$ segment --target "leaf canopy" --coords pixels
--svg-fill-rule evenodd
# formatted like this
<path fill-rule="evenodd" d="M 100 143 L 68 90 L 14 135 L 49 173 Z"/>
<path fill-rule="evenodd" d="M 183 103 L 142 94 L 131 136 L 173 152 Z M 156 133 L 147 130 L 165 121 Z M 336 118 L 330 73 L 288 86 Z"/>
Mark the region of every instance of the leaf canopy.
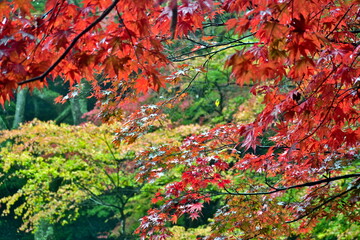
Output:
<path fill-rule="evenodd" d="M 166 145 L 140 152 L 135 159 L 142 164 L 139 179 L 155 179 L 174 168 L 182 166 L 181 176 L 165 186 L 157 197 L 162 197 L 163 206 L 149 210 L 137 231 L 142 238 L 161 239 L 170 236 L 166 224 L 187 213 L 194 219 L 199 216 L 203 203 L 222 195 L 226 204 L 218 210 L 214 218 L 212 238 L 221 237 L 226 231 L 231 239 L 241 235 L 247 238 L 272 238 L 293 234 L 305 237 L 320 218 L 330 219 L 340 212 L 353 221 L 359 221 L 359 140 L 360 136 L 359 121 L 360 92 L 359 75 L 359 1 L 257 0 L 252 1 L 236 0 L 214 1 L 209 0 L 103 1 L 85 0 L 78 6 L 64 0 L 47 1 L 43 15 L 34 14 L 29 0 L 1 1 L 0 8 L 3 14 L 0 24 L 0 103 L 3 104 L 13 96 L 13 91 L 20 85 L 31 89 L 45 87 L 49 81 L 59 75 L 73 87 L 85 78 L 92 86 L 92 95 L 98 99 L 98 110 L 118 121 L 122 103 L 136 99 L 151 89 L 157 91 L 179 80 L 173 73 L 184 69 L 175 62 L 203 58 L 202 66 L 196 66 L 192 83 L 215 54 L 230 48 L 237 49 L 223 62 L 231 71 L 232 79 L 241 86 L 251 85 L 251 93 L 263 96 L 263 109 L 252 122 L 245 124 L 234 122 L 216 126 L 205 132 L 187 137 L 180 145 Z M 116 130 L 115 143 L 127 142 L 132 143 L 150 127 L 153 122 L 163 117 L 162 108 L 173 103 L 174 99 L 146 106 L 126 118 L 125 127 Z M 192 43 L 190 51 L 177 55 L 172 51 L 184 40 Z M 12 202 L 21 195 L 14 195 Z M 30 157 L 24 152 L 23 159 Z M 222 42 L 230 36 L 229 42 Z M 183 95 L 181 91 L 175 98 Z"/>

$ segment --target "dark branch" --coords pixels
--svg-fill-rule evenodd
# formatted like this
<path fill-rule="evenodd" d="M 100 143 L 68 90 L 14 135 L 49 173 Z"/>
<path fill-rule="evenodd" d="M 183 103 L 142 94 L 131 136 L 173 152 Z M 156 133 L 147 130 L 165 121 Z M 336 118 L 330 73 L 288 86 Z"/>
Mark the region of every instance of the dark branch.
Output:
<path fill-rule="evenodd" d="M 39 76 L 23 81 L 17 84 L 21 85 L 32 82 L 37 81 L 43 81 L 48 74 L 65 58 L 70 51 L 76 44 L 79 39 L 85 34 L 88 32 L 95 26 L 105 18 L 115 7 L 120 0 L 114 0 L 114 2 L 94 21 L 86 28 L 75 37 L 70 44 L 65 50 L 61 56 L 42 74 Z"/>
<path fill-rule="evenodd" d="M 91 197 L 90 199 L 94 202 L 99 205 L 101 205 L 114 208 L 119 210 L 123 209 L 122 208 L 113 204 L 106 203 L 105 201 L 101 199 L 99 195 L 96 194 L 91 190 L 85 186 L 77 182 L 75 182 L 75 186 L 76 185 L 83 191 L 89 194 Z"/>
<path fill-rule="evenodd" d="M 226 26 L 226 24 L 224 23 L 213 23 L 209 22 L 211 23 L 205 23 L 203 24 L 203 28 L 213 27 Z"/>
<path fill-rule="evenodd" d="M 188 60 L 193 59 L 200 57 L 204 57 L 208 56 L 213 55 L 220 52 L 230 48 L 233 48 L 238 46 L 251 45 L 257 42 L 251 42 L 249 43 L 241 43 L 233 45 L 228 46 L 220 49 L 218 50 L 203 54 L 199 55 L 197 55 L 181 59 L 171 58 L 169 59 L 173 62 L 180 62 Z M 207 48 L 204 48 L 200 50 L 203 50 Z"/>
<path fill-rule="evenodd" d="M 349 189 L 336 195 L 329 198 L 325 201 L 319 205 L 313 208 L 306 214 L 302 215 L 299 217 L 295 219 L 290 221 L 286 221 L 286 223 L 292 223 L 302 219 L 308 216 L 322 207 L 332 201 L 342 196 L 355 189 L 357 188 L 355 187 L 353 187 Z"/>
<path fill-rule="evenodd" d="M 229 190 L 225 189 L 226 192 L 224 193 L 217 193 L 220 194 L 239 195 L 243 196 L 260 195 L 269 195 L 278 192 L 282 191 L 286 191 L 290 189 L 308 187 L 315 186 L 320 184 L 332 182 L 338 180 L 345 179 L 349 178 L 360 177 L 360 173 L 356 173 L 354 174 L 350 174 L 339 176 L 328 178 L 327 178 L 320 180 L 306 183 L 297 185 L 289 186 L 291 187 L 276 188 L 275 190 L 267 192 L 251 192 L 247 193 L 231 192 Z"/>
<path fill-rule="evenodd" d="M 251 35 L 247 35 L 235 40 L 224 43 L 220 43 L 211 45 L 206 45 L 195 41 L 195 40 L 188 38 L 186 39 L 196 44 L 198 44 L 204 46 L 204 48 L 199 49 L 181 54 L 177 56 L 169 58 L 170 60 L 175 62 L 187 60 L 188 58 L 183 59 L 179 59 L 179 58 L 184 56 L 188 56 L 197 52 L 202 51 L 216 47 L 225 46 L 236 43 L 240 43 L 238 44 L 229 46 L 225 48 L 224 48 L 220 50 L 225 50 L 225 49 L 242 45 L 254 44 L 256 42 L 248 43 L 244 43 L 241 41 L 249 37 L 253 36 L 253 34 L 249 34 Z M 210 55 L 215 52 L 209 52 L 211 53 L 208 53 L 204 56 Z M 195 57 L 200 57 L 205 55 L 198 55 L 196 56 L 192 56 Z"/>
<path fill-rule="evenodd" d="M 345 17 L 349 12 L 354 5 L 353 3 L 347 10 L 340 20 L 338 22 L 334 28 L 333 28 L 331 32 L 330 32 L 324 37 L 327 38 L 338 28 L 338 27 Z"/>

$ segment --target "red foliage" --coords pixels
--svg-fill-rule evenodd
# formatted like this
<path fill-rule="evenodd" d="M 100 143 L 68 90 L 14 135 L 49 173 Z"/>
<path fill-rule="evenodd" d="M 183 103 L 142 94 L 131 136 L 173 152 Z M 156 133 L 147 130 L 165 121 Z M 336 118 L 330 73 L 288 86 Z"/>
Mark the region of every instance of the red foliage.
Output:
<path fill-rule="evenodd" d="M 336 213 L 347 211 L 349 216 L 357 206 L 352 200 L 359 192 L 359 173 L 354 164 L 359 158 L 359 110 L 360 100 L 359 39 L 358 35 L 359 7 L 358 1 L 258 0 L 253 1 L 231 0 L 214 3 L 209 0 L 156 1 L 142 0 L 102 1 L 84 0 L 81 8 L 62 0 L 47 1 L 46 9 L 47 13 L 41 17 L 32 14 L 29 1 L 18 0 L 0 2 L 0 9 L 4 13 L 0 23 L 0 104 L 10 99 L 14 90 L 21 84 L 31 88 L 44 86 L 51 77 L 61 76 L 73 86 L 84 77 L 92 84 L 94 97 L 109 100 L 102 110 L 107 114 L 117 112 L 122 102 L 127 101 L 140 92 L 145 93 L 150 89 L 157 90 L 169 81 L 165 72 L 170 62 L 164 53 L 162 44 L 173 38 L 181 38 L 194 31 L 203 28 L 203 23 L 224 12 L 232 13 L 226 24 L 228 30 L 232 30 L 240 36 L 249 31 L 259 42 L 233 54 L 226 62 L 238 84 L 253 83 L 252 93 L 264 95 L 264 109 L 252 123 L 245 125 L 233 124 L 218 126 L 205 133 L 187 138 L 180 147 L 165 147 L 143 153 L 139 160 L 143 159 L 143 178 L 155 178 L 160 174 L 152 169 L 168 170 L 183 164 L 184 170 L 180 179 L 167 185 L 162 192 L 163 196 L 157 195 L 155 200 L 166 201 L 161 208 L 149 210 L 149 215 L 143 218 L 138 232 L 143 238 L 162 239 L 169 235 L 165 227 L 166 222 L 176 222 L 177 217 L 187 213 L 194 219 L 198 217 L 204 202 L 214 195 L 226 195 L 226 205 L 218 211 L 215 222 L 214 238 L 219 232 L 240 230 L 249 237 L 272 238 L 292 232 L 290 221 L 301 221 L 298 232 L 306 232 L 322 217 L 333 217 Z M 126 130 L 117 134 L 131 142 L 136 138 L 136 133 L 151 121 L 161 116 L 160 105 L 142 110 L 130 118 Z M 286 193 L 296 188 L 300 197 L 289 200 Z M 340 208 L 334 200 L 346 196 L 349 200 Z M 262 139 L 271 140 L 271 146 L 262 146 Z M 325 207 L 332 208 L 331 212 L 320 211 Z M 103 74 L 105 79 L 98 79 L 97 74 Z M 336 183 L 341 179 L 345 180 L 342 185 Z M 140 118 L 145 122 L 135 121 Z"/>

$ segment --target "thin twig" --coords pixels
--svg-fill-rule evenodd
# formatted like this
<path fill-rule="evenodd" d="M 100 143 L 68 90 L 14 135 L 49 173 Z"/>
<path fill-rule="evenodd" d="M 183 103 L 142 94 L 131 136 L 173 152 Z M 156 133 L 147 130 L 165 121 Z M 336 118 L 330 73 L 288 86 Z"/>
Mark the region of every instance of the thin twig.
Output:
<path fill-rule="evenodd" d="M 227 49 L 236 47 L 240 46 L 256 44 L 258 42 L 251 42 L 247 43 L 241 43 L 233 45 L 232 45 L 222 48 L 218 50 L 203 54 L 199 55 L 197 55 L 181 59 L 171 58 L 169 59 L 173 62 L 180 62 L 188 60 L 193 59 L 200 57 L 204 57 L 218 53 Z M 201 50 L 203 50 L 202 48 Z"/>
<path fill-rule="evenodd" d="M 331 31 L 324 37 L 327 38 L 335 31 L 346 16 L 350 10 L 354 5 L 353 3 L 347 10 L 342 17 L 338 22 L 332 31 Z"/>
<path fill-rule="evenodd" d="M 239 42 L 240 42 L 240 46 L 241 45 L 252 44 L 256 43 L 245 43 L 241 42 L 243 40 L 249 37 L 253 36 L 253 34 L 249 34 L 238 39 L 224 43 L 219 43 L 211 45 L 207 45 L 206 47 L 192 51 L 185 53 L 179 55 L 174 57 L 171 57 L 170 60 L 175 61 L 179 60 L 177 59 L 183 56 L 187 56 L 194 53 L 208 49 L 216 47 L 224 46 Z M 186 39 L 193 42 L 194 42 L 203 46 L 205 45 L 198 43 L 193 40 L 189 38 Z M 209 54 L 210 56 L 211 52 L 207 54 L 208 56 Z M 238 44 L 236 45 L 231 45 L 234 46 L 238 46 Z M 232 46 L 228 46 L 227 48 L 231 47 Z"/>

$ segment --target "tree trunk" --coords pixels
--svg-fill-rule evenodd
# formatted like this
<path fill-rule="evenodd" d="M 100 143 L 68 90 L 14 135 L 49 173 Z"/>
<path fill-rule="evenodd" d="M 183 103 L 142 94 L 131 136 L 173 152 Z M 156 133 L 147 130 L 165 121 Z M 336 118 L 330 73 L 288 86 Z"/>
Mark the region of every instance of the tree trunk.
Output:
<path fill-rule="evenodd" d="M 86 96 L 87 89 L 87 85 L 81 82 L 78 90 L 78 94 L 74 96 L 74 97 L 70 99 L 71 110 L 73 118 L 73 121 L 74 125 L 77 125 L 85 121 L 86 120 L 81 117 L 87 112 L 88 112 L 87 107 L 87 94 Z"/>
<path fill-rule="evenodd" d="M 28 88 L 22 88 L 24 89 L 18 88 L 16 99 L 16 106 L 15 115 L 12 127 L 14 129 L 19 128 L 17 127 L 21 124 L 20 123 L 24 122 L 24 117 L 26 101 L 26 97 L 28 92 Z"/>
<path fill-rule="evenodd" d="M 84 99 L 83 97 L 79 96 L 75 97 L 70 100 L 71 110 L 73 118 L 73 121 L 74 125 L 77 125 L 85 121 L 82 117 L 84 113 L 88 112 L 87 111 L 87 103 L 86 98 Z"/>

